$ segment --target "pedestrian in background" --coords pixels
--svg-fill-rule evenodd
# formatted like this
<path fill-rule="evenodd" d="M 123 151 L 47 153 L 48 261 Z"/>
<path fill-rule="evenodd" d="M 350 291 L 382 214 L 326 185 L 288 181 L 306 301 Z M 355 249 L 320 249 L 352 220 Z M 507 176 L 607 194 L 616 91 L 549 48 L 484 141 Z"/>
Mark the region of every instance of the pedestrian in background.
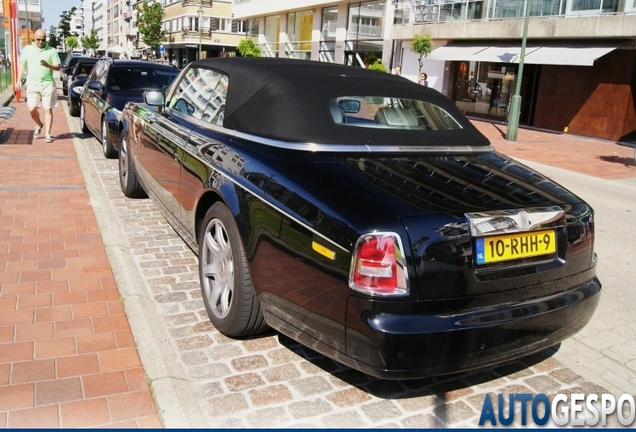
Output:
<path fill-rule="evenodd" d="M 34 41 L 23 48 L 20 59 L 18 76 L 21 80 L 26 71 L 26 98 L 31 117 L 36 125 L 33 137 L 37 138 L 45 126 L 45 142 L 52 142 L 51 132 L 53 121 L 53 108 L 57 103 L 55 83 L 53 71 L 60 71 L 60 60 L 56 49 L 48 45 L 44 29 L 37 29 L 34 34 Z M 45 120 L 44 125 L 40 119 L 39 108 L 40 104 L 44 111 Z"/>
<path fill-rule="evenodd" d="M 499 104 L 500 90 L 501 90 L 500 85 L 498 80 L 495 80 L 493 83 L 491 92 L 490 97 L 490 101 L 488 113 L 489 115 L 492 108 L 495 108 L 495 116 L 499 116 L 498 112 L 499 108 Z"/>
<path fill-rule="evenodd" d="M 424 86 L 427 87 L 428 87 L 427 74 L 425 73 L 421 73 L 419 83 Z"/>
<path fill-rule="evenodd" d="M 399 75 L 397 76 L 401 75 L 401 65 L 396 65 L 393 71 L 394 76 L 395 75 Z"/>

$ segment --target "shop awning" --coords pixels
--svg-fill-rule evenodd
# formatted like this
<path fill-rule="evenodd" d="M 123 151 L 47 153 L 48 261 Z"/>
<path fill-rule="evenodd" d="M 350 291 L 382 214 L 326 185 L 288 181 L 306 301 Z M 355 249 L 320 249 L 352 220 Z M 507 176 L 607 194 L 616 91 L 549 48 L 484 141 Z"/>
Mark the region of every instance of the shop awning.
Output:
<path fill-rule="evenodd" d="M 428 58 L 432 60 L 459 61 L 472 60 L 472 58 L 480 52 L 488 48 L 488 45 L 473 45 L 451 42 L 446 45 L 438 48 L 432 51 Z"/>
<path fill-rule="evenodd" d="M 595 60 L 607 54 L 622 45 L 625 41 L 591 41 L 585 42 L 574 41 L 570 42 L 559 42 L 527 43 L 524 63 L 531 64 L 562 65 L 592 66 Z M 481 44 L 469 44 L 465 42 L 452 42 L 444 46 L 436 49 L 430 54 L 429 58 L 435 60 L 496 62 L 503 63 L 518 63 L 521 55 L 521 46 L 512 44 L 494 44 L 489 46 Z"/>
<path fill-rule="evenodd" d="M 616 43 L 603 46 L 574 46 L 552 45 L 542 46 L 541 48 L 530 53 L 526 49 L 525 63 L 532 64 L 563 65 L 593 66 L 594 61 L 619 47 L 623 43 Z"/>

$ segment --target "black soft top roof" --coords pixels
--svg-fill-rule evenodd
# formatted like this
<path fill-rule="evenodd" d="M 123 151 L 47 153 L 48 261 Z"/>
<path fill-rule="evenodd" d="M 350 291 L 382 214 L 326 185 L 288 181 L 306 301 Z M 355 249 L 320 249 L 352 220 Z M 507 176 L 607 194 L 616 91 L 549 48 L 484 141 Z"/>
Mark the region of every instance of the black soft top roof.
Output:
<path fill-rule="evenodd" d="M 229 82 L 224 117 L 224 127 L 274 139 L 299 142 L 396 145 L 405 146 L 449 146 L 460 145 L 481 146 L 490 144 L 487 138 L 481 134 L 449 99 L 437 91 L 420 85 L 401 77 L 366 69 L 323 62 L 272 58 L 235 57 L 207 59 L 193 62 L 190 67 L 212 68 L 229 76 Z M 459 122 L 463 129 L 438 131 L 422 130 L 405 130 L 353 127 L 334 123 L 329 107 L 331 99 L 344 96 L 370 96 L 404 98 L 428 101 L 443 108 Z"/>

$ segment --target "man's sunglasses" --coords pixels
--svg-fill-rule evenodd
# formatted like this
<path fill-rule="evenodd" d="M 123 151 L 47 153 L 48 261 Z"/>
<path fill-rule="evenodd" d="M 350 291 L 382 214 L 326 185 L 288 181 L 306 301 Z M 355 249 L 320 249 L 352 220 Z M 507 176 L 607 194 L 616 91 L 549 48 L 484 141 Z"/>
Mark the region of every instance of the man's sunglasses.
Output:
<path fill-rule="evenodd" d="M 45 38 L 43 39 L 36 38 L 35 40 L 39 42 L 43 42 L 47 40 Z"/>

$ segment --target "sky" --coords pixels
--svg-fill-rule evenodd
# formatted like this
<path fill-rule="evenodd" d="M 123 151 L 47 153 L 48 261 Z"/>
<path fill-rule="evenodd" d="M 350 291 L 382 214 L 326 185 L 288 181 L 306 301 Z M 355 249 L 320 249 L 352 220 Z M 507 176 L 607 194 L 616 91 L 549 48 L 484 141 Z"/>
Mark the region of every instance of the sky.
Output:
<path fill-rule="evenodd" d="M 59 23 L 61 14 L 65 11 L 69 11 L 73 7 L 78 7 L 82 4 L 81 0 L 41 0 L 41 5 L 45 21 L 43 25 L 48 34 L 48 31 L 52 25 L 56 27 Z"/>

